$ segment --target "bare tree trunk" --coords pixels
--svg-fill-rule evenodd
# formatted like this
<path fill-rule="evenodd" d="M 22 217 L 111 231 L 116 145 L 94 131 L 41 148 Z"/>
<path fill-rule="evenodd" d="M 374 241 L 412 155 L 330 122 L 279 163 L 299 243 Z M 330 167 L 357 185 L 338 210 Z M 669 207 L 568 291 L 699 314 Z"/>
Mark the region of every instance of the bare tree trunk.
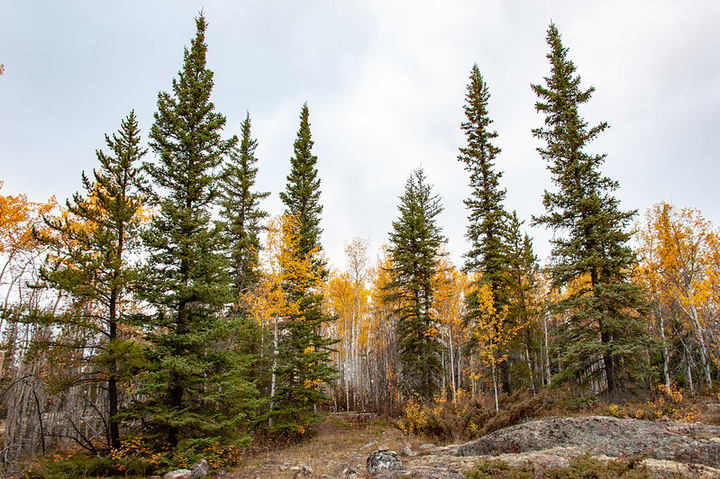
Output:
<path fill-rule="evenodd" d="M 273 359 L 272 363 L 271 386 L 270 396 L 271 400 L 270 406 L 270 410 L 272 410 L 274 406 L 274 400 L 276 393 L 276 372 L 277 366 L 278 344 L 279 340 L 278 325 L 278 319 L 276 316 L 274 321 L 273 338 Z M 268 420 L 268 425 L 271 429 L 273 425 L 273 418 L 271 414 Z"/>
<path fill-rule="evenodd" d="M 545 367 L 546 385 L 549 385 L 551 381 L 551 373 L 549 353 L 549 339 L 547 319 L 547 315 L 543 314 L 543 323 L 544 345 Z"/>
<path fill-rule="evenodd" d="M 498 394 L 498 384 L 496 370 L 496 365 L 494 360 L 491 361 L 492 365 L 492 374 L 494 393 L 494 397 L 496 413 L 500 412 L 499 411 Z"/>
<path fill-rule="evenodd" d="M 657 309 L 660 326 L 660 333 L 662 345 L 663 363 L 663 371 L 664 381 L 667 388 L 669 391 L 671 386 L 670 382 L 669 367 L 669 355 L 667 346 L 667 342 L 665 334 L 664 318 L 662 312 L 659 307 Z"/>
<path fill-rule="evenodd" d="M 452 395 L 452 400 L 456 402 L 457 396 L 457 388 L 455 370 L 455 354 L 453 337 L 452 330 L 450 327 L 448 341 L 449 345 L 450 363 L 450 375 Z"/>
<path fill-rule="evenodd" d="M 712 384 L 710 364 L 710 355 L 706 344 L 704 328 L 700 324 L 697 309 L 693 302 L 690 309 L 691 316 L 696 332 L 696 336 L 700 346 L 700 355 L 702 370 L 703 368 L 705 382 L 708 389 L 712 389 Z"/>

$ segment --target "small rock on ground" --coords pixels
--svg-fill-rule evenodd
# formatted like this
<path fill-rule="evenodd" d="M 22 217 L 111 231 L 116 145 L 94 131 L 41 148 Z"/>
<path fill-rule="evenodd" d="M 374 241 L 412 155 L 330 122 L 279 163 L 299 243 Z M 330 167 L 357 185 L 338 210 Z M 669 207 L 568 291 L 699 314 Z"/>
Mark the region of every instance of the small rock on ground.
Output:
<path fill-rule="evenodd" d="M 191 479 L 199 479 L 207 477 L 210 468 L 208 462 L 204 459 L 202 459 L 192 466 L 191 471 Z"/>
<path fill-rule="evenodd" d="M 396 471 L 403 469 L 403 464 L 396 452 L 385 449 L 381 449 L 372 452 L 367 459 L 367 469 L 369 473 L 374 474 Z"/>
<path fill-rule="evenodd" d="M 177 470 L 166 473 L 163 477 L 163 479 L 192 479 L 192 471 L 188 469 L 179 469 Z"/>

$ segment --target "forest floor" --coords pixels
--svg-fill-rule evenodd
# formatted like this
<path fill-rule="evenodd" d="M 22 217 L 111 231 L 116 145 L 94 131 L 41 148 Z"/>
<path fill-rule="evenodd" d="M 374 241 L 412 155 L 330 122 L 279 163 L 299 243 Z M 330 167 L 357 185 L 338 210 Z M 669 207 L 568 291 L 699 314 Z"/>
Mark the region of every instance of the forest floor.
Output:
<path fill-rule="evenodd" d="M 307 476 L 320 478 L 325 477 L 350 477 L 354 468 L 358 477 L 364 477 L 366 469 L 366 461 L 369 454 L 378 449 L 390 449 L 400 453 L 406 446 L 415 449 L 429 441 L 421 437 L 405 435 L 389 420 L 370 414 L 334 413 L 325 415 L 315 428 L 316 434 L 312 437 L 299 443 L 282 448 L 250 453 L 244 458 L 243 465 L 223 476 L 235 479 L 282 479 Z"/>
<path fill-rule="evenodd" d="M 645 458 L 642 462 L 652 474 L 632 477 L 714 477 L 720 477 L 720 469 L 711 467 L 720 465 L 720 427 L 693 423 L 677 423 L 669 421 L 640 421 L 628 418 L 596 417 L 551 418 L 526 423 L 491 434 L 480 440 L 463 445 L 442 443 L 425 437 L 405 434 L 391 420 L 368 414 L 337 413 L 325 415 L 317 425 L 313 436 L 297 444 L 248 452 L 241 467 L 224 472 L 211 471 L 211 476 L 236 479 L 293 479 L 308 478 L 345 479 L 369 477 L 366 460 L 372 452 L 379 449 L 389 449 L 398 453 L 408 477 L 460 477 L 488 457 L 474 454 L 489 454 L 507 463 L 517 467 L 531 463 L 538 472 L 548 468 L 566 468 L 571 460 L 587 453 L 602 458 L 633 456 Z M 478 451 L 466 457 L 458 449 L 477 447 L 484 441 L 491 441 L 488 451 Z M 685 458 L 680 463 L 667 460 L 676 456 Z M 543 427 L 550 428 L 541 434 L 536 430 Z M 588 423 L 597 424 L 596 430 L 588 427 Z M 611 475 L 581 477 L 615 477 Z M 665 453 L 656 457 L 655 450 Z M 450 471 L 435 474 L 429 471 Z M 546 477 L 541 473 L 531 477 Z M 541 440 L 548 443 L 534 444 Z"/>

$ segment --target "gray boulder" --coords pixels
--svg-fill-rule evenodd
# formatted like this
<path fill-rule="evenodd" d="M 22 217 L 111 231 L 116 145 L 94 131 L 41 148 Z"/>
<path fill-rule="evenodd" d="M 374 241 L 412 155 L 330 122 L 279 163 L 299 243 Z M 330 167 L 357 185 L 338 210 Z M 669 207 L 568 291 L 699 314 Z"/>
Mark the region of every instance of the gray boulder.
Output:
<path fill-rule="evenodd" d="M 204 459 L 202 459 L 192 466 L 191 471 L 191 479 L 198 479 L 203 478 L 208 476 L 209 470 L 209 463 Z"/>
<path fill-rule="evenodd" d="M 187 469 L 179 469 L 177 470 L 166 473 L 163 477 L 163 479 L 192 479 L 192 471 Z"/>
<path fill-rule="evenodd" d="M 371 452 L 367 459 L 367 469 L 370 474 L 379 474 L 389 472 L 403 470 L 403 464 L 397 453 L 386 449 L 382 449 Z"/>

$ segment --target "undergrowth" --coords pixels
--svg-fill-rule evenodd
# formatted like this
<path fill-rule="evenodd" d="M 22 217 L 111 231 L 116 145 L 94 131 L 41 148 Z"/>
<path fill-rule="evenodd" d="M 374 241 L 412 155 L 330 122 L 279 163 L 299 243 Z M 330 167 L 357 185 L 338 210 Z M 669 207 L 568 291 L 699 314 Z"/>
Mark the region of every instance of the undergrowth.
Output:
<path fill-rule="evenodd" d="M 672 381 L 669 388 L 663 382 L 656 385 L 647 399 L 643 400 L 629 401 L 623 404 L 612 404 L 606 407 L 610 415 L 620 418 L 631 418 L 649 420 L 669 420 L 690 423 L 700 421 L 702 417 L 698 401 L 706 398 L 695 398 L 689 397 Z"/>
<path fill-rule="evenodd" d="M 416 434 L 443 439 L 460 440 L 467 440 L 476 438 L 502 428 L 516 424 L 524 420 L 541 416 L 548 403 L 548 394 L 532 395 L 528 389 L 517 390 L 512 396 L 501 395 L 499 399 L 500 409 L 497 413 L 494 404 L 490 401 L 472 397 L 462 390 L 458 391 L 454 399 L 449 399 L 446 395 L 436 397 L 433 403 L 427 403 L 415 398 L 409 400 L 404 408 L 403 415 L 397 422 L 398 429 L 409 435 Z"/>
<path fill-rule="evenodd" d="M 458 391 L 454 400 L 444 395 L 435 397 L 432 402 L 425 402 L 417 398 L 412 398 L 406 402 L 402 415 L 396 422 L 396 426 L 404 433 L 410 435 L 420 435 L 441 440 L 471 440 L 503 428 L 541 417 L 594 416 L 609 416 L 649 420 L 668 420 L 691 423 L 700 421 L 710 424 L 720 424 L 720 394 L 699 396 L 691 396 L 671 382 L 670 388 L 661 383 L 653 387 L 649 394 L 615 403 L 604 402 L 601 396 L 590 394 L 578 395 L 560 388 L 549 388 L 534 396 L 527 388 L 519 390 L 510 396 L 502 394 L 499 398 L 500 410 L 496 412 L 493 401 L 488 397 L 472 397 L 464 391 Z"/>
<path fill-rule="evenodd" d="M 155 451 L 139 437 L 129 437 L 122 441 L 121 447 L 113 450 L 107 455 L 93 455 L 81 450 L 69 450 L 36 457 L 24 469 L 23 477 L 29 479 L 47 479 L 126 476 L 124 477 L 146 477 L 150 475 L 180 468 L 189 468 L 201 459 L 205 459 L 212 469 L 236 466 L 240 455 L 240 447 L 213 443 L 200 447 L 178 447 L 172 454 L 167 450 Z"/>
<path fill-rule="evenodd" d="M 571 460 L 569 466 L 553 469 L 537 470 L 530 464 L 519 466 L 511 466 L 499 460 L 493 459 L 480 459 L 466 475 L 467 479 L 533 479 L 537 478 L 550 479 L 650 479 L 656 476 L 641 463 L 640 459 L 620 460 L 603 460 L 584 455 Z M 668 478 L 675 478 L 688 477 L 672 473 Z"/>

